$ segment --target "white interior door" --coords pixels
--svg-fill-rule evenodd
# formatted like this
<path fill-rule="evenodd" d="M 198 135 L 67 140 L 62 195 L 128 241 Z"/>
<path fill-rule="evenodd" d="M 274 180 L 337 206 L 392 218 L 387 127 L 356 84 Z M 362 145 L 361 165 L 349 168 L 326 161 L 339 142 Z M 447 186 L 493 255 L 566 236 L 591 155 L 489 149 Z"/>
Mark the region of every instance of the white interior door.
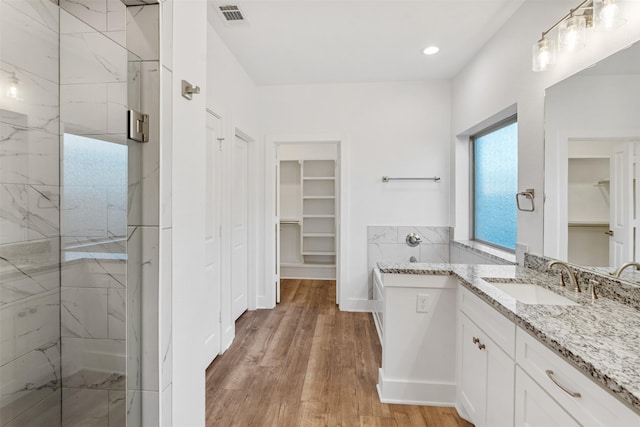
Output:
<path fill-rule="evenodd" d="M 276 303 L 280 303 L 281 299 L 280 278 L 281 247 L 280 234 L 280 168 L 279 161 L 276 159 L 275 170 L 275 195 L 276 199 L 275 210 L 274 230 L 275 234 L 275 273 L 276 299 Z"/>
<path fill-rule="evenodd" d="M 206 297 L 208 309 L 202 313 L 206 316 L 204 320 L 205 330 L 205 348 L 207 365 L 221 352 L 221 326 L 220 322 L 221 298 L 221 243 L 220 239 L 221 221 L 221 207 L 222 203 L 220 182 L 221 178 L 221 142 L 222 126 L 220 118 L 208 113 L 207 119 L 206 163 L 205 202 L 205 263 Z"/>
<path fill-rule="evenodd" d="M 232 316 L 235 321 L 248 307 L 248 143 L 236 136 L 232 142 L 231 201 L 231 274 L 232 304 Z"/>
<path fill-rule="evenodd" d="M 610 160 L 610 229 L 612 233 L 610 240 L 610 266 L 615 267 L 632 260 L 634 256 L 634 190 L 633 186 L 634 166 L 634 142 L 626 142 L 612 145 Z"/>

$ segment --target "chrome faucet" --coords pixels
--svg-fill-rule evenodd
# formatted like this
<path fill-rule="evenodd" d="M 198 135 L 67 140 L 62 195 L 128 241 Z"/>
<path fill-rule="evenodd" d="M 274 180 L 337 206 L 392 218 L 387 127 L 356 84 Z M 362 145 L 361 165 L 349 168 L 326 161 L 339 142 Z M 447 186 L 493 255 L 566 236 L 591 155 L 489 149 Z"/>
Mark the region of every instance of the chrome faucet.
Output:
<path fill-rule="evenodd" d="M 555 266 L 563 267 L 567 273 L 569 277 L 570 282 L 575 292 L 580 292 L 580 288 L 576 277 L 574 272 L 568 264 L 563 261 L 555 260 L 551 261 L 547 264 L 547 268 L 550 269 Z M 560 277 L 561 275 L 562 285 L 565 286 L 565 282 L 564 277 L 561 272 Z"/>
<path fill-rule="evenodd" d="M 629 262 L 620 266 L 612 275 L 616 277 L 620 277 L 620 276 L 625 269 L 631 266 L 635 266 L 636 270 L 640 270 L 640 263 L 634 262 Z"/>

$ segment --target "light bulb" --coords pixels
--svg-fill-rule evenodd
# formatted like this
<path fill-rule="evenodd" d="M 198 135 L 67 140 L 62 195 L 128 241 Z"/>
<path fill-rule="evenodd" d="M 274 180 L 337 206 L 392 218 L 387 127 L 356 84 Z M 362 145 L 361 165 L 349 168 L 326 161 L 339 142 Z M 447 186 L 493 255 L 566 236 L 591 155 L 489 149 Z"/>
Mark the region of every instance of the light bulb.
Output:
<path fill-rule="evenodd" d="M 560 24 L 558 32 L 559 48 L 562 51 L 577 51 L 585 46 L 584 40 L 586 29 L 586 20 L 584 16 L 571 16 Z"/>
<path fill-rule="evenodd" d="M 549 39 L 544 38 L 533 45 L 532 52 L 532 67 L 533 71 L 538 72 L 544 71 L 556 63 L 557 57 L 556 49 L 554 41 Z"/>
<path fill-rule="evenodd" d="M 624 19 L 622 9 L 615 0 L 594 0 L 594 12 L 595 24 L 594 28 L 599 31 L 608 31 L 619 27 L 625 23 L 627 19 Z"/>
<path fill-rule="evenodd" d="M 615 20 L 619 13 L 619 8 L 617 4 L 613 3 L 609 3 L 604 6 L 599 15 L 602 23 L 603 23 L 604 28 L 609 29 L 613 28 Z"/>
<path fill-rule="evenodd" d="M 431 46 L 424 49 L 423 52 L 426 55 L 432 55 L 439 52 L 439 48 L 436 46 Z"/>
<path fill-rule="evenodd" d="M 19 100 L 18 80 L 15 78 L 10 78 L 7 83 L 5 94 L 6 97 L 15 100 Z"/>

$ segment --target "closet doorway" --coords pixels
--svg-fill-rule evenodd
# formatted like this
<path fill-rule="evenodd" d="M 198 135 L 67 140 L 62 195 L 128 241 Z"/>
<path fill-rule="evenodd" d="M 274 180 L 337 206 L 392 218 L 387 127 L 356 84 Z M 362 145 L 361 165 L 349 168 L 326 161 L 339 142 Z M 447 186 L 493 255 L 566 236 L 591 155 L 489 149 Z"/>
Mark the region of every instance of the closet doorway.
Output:
<path fill-rule="evenodd" d="M 337 280 L 339 289 L 340 268 L 340 220 L 341 204 L 340 141 L 320 142 L 291 142 L 274 144 L 275 152 L 275 162 L 272 166 L 275 175 L 273 197 L 275 216 L 274 238 L 275 280 L 275 302 L 280 302 L 279 293 L 280 279 L 298 279 Z M 335 300 L 339 301 L 337 289 Z"/>

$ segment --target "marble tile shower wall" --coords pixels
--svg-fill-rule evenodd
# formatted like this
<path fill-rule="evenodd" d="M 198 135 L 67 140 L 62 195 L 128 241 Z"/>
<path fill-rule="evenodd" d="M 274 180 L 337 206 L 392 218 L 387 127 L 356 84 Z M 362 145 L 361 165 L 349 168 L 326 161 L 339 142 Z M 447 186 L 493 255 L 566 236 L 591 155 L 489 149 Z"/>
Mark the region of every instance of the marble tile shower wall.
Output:
<path fill-rule="evenodd" d="M 417 226 L 367 226 L 368 265 L 369 279 L 369 297 L 372 298 L 372 271 L 378 262 L 409 262 L 411 257 L 415 257 L 417 262 L 434 263 L 449 263 L 449 247 L 451 227 Z M 408 246 L 406 242 L 406 236 L 411 233 L 418 233 L 422 239 L 422 243 L 415 247 Z"/>
<path fill-rule="evenodd" d="M 59 157 L 58 38 L 59 24 L 57 6 L 47 1 L 0 0 L 0 426 L 31 426 L 38 422 L 56 427 L 60 419 L 59 270 Z"/>

